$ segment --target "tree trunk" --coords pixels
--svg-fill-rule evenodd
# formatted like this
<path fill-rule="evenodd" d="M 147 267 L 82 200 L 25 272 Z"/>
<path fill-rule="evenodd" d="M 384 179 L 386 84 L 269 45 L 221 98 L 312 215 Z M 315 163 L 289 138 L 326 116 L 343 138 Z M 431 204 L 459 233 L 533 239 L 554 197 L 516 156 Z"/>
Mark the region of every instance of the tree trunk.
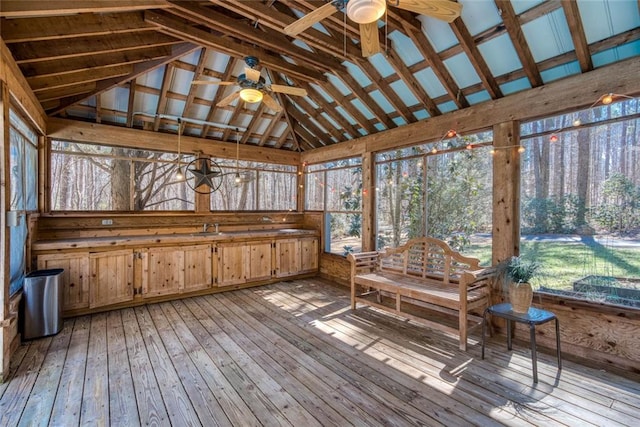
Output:
<path fill-rule="evenodd" d="M 576 185 L 578 202 L 578 206 L 576 214 L 576 223 L 578 227 L 584 227 L 586 224 L 586 216 L 588 204 L 588 192 L 589 188 L 591 163 L 590 161 L 591 153 L 590 128 L 585 128 L 578 131 L 577 137 L 578 155 L 577 180 Z M 588 112 L 584 111 L 580 113 L 580 120 L 586 123 L 588 119 Z"/>
<path fill-rule="evenodd" d="M 131 180 L 130 167 L 130 161 L 117 158 L 115 158 L 111 166 L 111 190 L 112 210 L 121 211 L 126 211 L 131 210 L 130 201 L 130 184 Z M 126 157 L 127 155 L 126 150 L 121 148 L 114 148 L 114 153 L 112 154 L 116 157 Z"/>

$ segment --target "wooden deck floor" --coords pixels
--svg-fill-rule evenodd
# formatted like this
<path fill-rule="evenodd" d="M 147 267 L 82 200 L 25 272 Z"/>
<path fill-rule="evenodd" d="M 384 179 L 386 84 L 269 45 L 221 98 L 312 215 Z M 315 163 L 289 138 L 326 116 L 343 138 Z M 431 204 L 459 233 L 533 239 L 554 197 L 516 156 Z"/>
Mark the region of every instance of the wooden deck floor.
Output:
<path fill-rule="evenodd" d="M 490 343 L 485 361 L 480 360 L 480 346 L 475 342 L 466 354 L 458 350 L 457 339 L 366 308 L 350 312 L 346 289 L 330 286 L 317 278 L 140 307 L 66 320 L 61 334 L 22 345 L 12 361 L 12 380 L 0 386 L 0 425 L 102 425 L 125 426 L 145 425 L 264 426 L 429 425 L 461 426 L 478 425 L 640 425 L 640 382 L 565 361 L 560 375 L 553 354 L 539 354 L 539 384 L 533 385 L 528 350 L 517 345 L 513 352 L 507 352 L 503 340 L 496 338 Z"/>

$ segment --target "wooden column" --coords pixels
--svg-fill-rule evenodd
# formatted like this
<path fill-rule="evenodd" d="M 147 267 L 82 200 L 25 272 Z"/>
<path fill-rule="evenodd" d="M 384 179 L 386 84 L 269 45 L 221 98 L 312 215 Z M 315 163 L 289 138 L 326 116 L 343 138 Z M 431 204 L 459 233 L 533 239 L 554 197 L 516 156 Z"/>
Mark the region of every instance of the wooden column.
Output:
<path fill-rule="evenodd" d="M 498 124 L 493 126 L 494 149 L 493 170 L 493 226 L 492 261 L 494 265 L 514 255 L 519 255 L 520 226 L 520 154 L 518 150 L 520 140 L 519 121 L 511 121 Z"/>
<path fill-rule="evenodd" d="M 374 160 L 375 156 L 372 152 L 365 152 L 362 156 L 362 246 L 362 251 L 372 251 L 376 249 L 375 214 L 375 164 Z"/>
<path fill-rule="evenodd" d="M 10 207 L 10 191 L 9 186 L 10 180 L 9 153 L 10 139 L 9 120 L 10 100 L 8 88 L 4 82 L 0 80 L 0 129 L 2 133 L 2 138 L 0 142 L 0 161 L 2 173 L 0 177 L 0 260 L 0 283 L 2 287 L 0 291 L 0 348 L 2 352 L 0 356 L 0 383 L 4 381 L 9 372 L 10 352 L 11 339 L 7 322 L 9 317 L 10 267 L 9 261 L 10 235 L 6 220 L 6 214 Z"/>

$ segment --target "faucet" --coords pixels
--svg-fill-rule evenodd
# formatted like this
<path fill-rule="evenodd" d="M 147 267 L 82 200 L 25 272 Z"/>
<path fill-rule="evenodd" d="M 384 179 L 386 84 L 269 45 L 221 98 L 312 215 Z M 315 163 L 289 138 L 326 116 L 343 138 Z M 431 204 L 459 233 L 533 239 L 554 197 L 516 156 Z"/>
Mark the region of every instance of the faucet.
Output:
<path fill-rule="evenodd" d="M 219 232 L 219 225 L 218 223 L 214 223 L 215 231 L 216 234 L 220 233 Z"/>
<path fill-rule="evenodd" d="M 208 228 L 210 224 L 206 223 L 204 223 L 203 226 L 203 231 L 201 232 L 206 233 Z"/>

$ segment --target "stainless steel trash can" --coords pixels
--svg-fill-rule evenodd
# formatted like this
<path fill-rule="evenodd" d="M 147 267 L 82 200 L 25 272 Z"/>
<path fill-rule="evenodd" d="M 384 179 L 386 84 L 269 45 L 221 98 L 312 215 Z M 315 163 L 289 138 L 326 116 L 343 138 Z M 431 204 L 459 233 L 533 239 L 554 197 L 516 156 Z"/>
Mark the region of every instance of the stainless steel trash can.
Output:
<path fill-rule="evenodd" d="M 62 279 L 63 269 L 49 269 L 47 270 L 39 270 L 29 273 L 25 278 L 23 288 L 23 328 L 22 335 L 23 339 L 32 339 L 57 334 L 62 329 L 62 310 L 63 288 Z"/>

